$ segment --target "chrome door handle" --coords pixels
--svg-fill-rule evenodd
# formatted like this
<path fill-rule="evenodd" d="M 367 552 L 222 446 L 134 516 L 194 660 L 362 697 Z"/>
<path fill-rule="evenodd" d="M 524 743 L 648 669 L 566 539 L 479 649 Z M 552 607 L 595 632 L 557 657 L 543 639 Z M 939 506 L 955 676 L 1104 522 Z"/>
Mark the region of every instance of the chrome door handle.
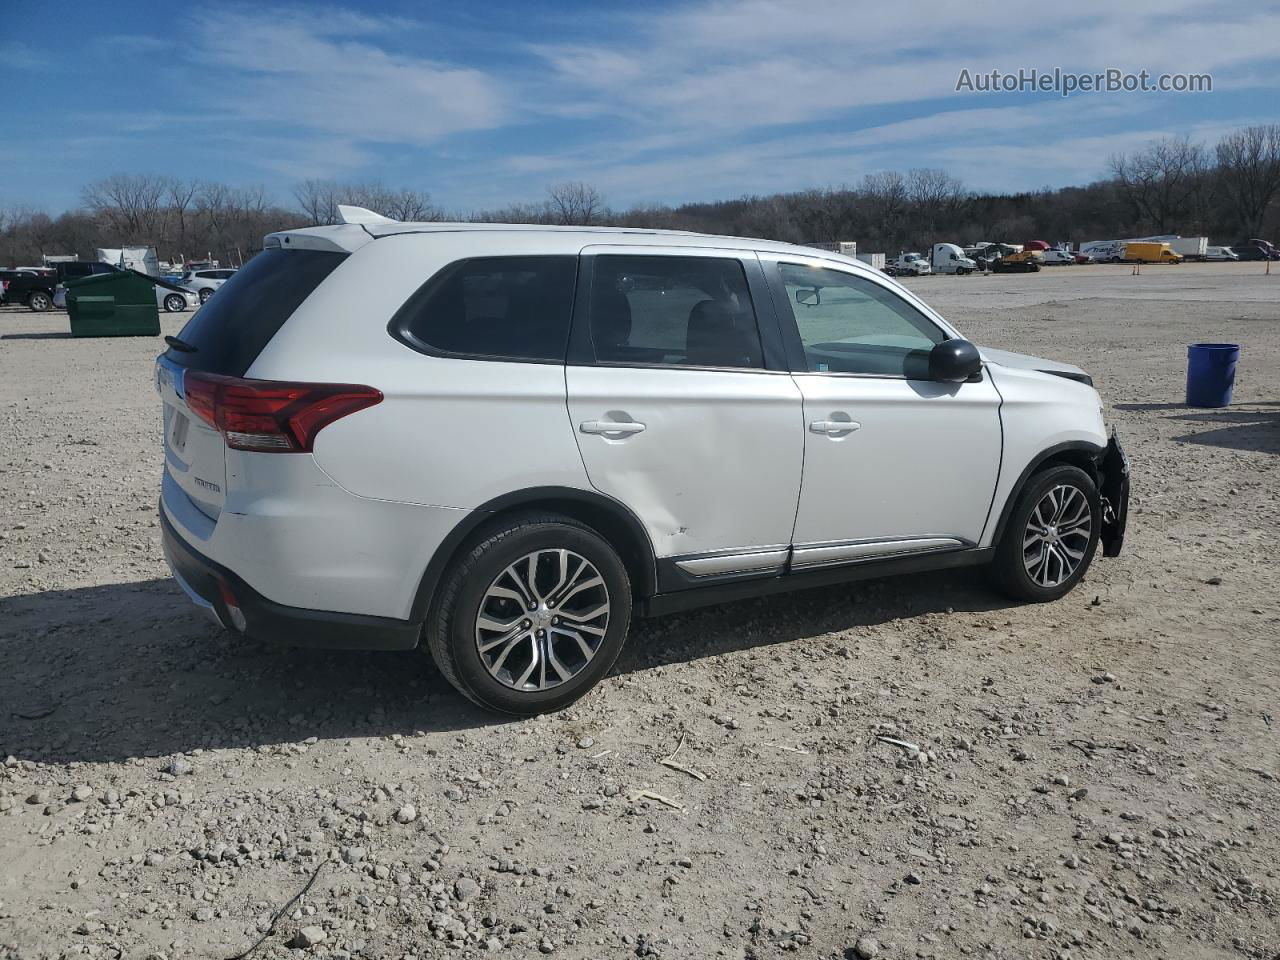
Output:
<path fill-rule="evenodd" d="M 827 435 L 849 433 L 860 429 L 861 423 L 854 421 L 824 420 L 810 422 L 809 427 L 811 432 Z"/>
<path fill-rule="evenodd" d="M 600 435 L 615 434 L 628 435 L 640 433 L 646 429 L 646 424 L 632 421 L 585 421 L 580 424 L 580 431 L 586 434 L 595 434 Z"/>

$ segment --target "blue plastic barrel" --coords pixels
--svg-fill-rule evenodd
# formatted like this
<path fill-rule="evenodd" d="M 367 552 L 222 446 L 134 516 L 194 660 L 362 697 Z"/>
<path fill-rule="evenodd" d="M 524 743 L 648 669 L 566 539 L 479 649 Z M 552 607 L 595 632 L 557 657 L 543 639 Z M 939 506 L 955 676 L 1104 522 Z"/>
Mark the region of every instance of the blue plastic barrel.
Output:
<path fill-rule="evenodd" d="M 1231 402 L 1236 367 L 1240 351 L 1239 345 L 1222 343 L 1201 343 L 1189 345 L 1186 393 L 1186 404 L 1191 407 L 1212 408 L 1228 406 Z"/>

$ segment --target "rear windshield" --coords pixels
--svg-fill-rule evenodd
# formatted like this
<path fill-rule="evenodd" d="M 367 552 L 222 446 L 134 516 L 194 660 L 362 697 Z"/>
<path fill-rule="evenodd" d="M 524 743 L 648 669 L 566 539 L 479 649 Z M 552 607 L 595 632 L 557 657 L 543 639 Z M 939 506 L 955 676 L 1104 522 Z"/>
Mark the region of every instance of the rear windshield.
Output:
<path fill-rule="evenodd" d="M 295 310 L 349 254 L 343 252 L 271 249 L 260 253 L 223 285 L 182 329 L 177 338 L 196 349 L 188 352 L 170 347 L 166 357 L 178 364 L 191 369 L 233 376 L 243 376 L 266 345 Z"/>

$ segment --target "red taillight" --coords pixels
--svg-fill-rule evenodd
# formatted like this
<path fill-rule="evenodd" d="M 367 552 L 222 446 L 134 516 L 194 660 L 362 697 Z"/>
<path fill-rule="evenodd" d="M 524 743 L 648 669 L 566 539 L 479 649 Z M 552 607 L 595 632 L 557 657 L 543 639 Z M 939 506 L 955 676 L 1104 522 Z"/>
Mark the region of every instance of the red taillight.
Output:
<path fill-rule="evenodd" d="M 183 379 L 185 400 L 191 412 L 219 431 L 230 448 L 258 452 L 311 452 L 316 435 L 322 428 L 343 417 L 382 402 L 383 394 L 375 388 L 359 385 L 253 380 L 192 371 L 187 371 Z"/>

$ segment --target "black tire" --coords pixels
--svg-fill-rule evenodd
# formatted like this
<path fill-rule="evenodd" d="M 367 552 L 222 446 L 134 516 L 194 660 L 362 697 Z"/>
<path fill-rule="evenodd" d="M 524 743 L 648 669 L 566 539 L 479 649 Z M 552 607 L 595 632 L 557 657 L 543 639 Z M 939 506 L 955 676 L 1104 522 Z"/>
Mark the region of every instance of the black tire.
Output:
<path fill-rule="evenodd" d="M 200 304 L 204 304 L 212 296 L 214 291 L 209 288 L 204 288 L 199 291 L 198 295 Z"/>
<path fill-rule="evenodd" d="M 580 698 L 609 673 L 621 652 L 628 633 L 632 602 L 630 579 L 616 551 L 594 530 L 568 517 L 547 513 L 505 517 L 482 529 L 461 552 L 443 578 L 425 625 L 426 646 L 444 677 L 465 696 L 482 707 L 511 715 L 528 716 L 562 709 Z M 534 550 L 569 549 L 592 563 L 604 583 L 610 608 L 604 634 L 593 656 L 570 679 L 540 691 L 517 690 L 493 677 L 482 660 L 476 641 L 476 620 L 487 591 L 505 569 Z"/>
<path fill-rule="evenodd" d="M 31 311 L 42 312 L 51 309 L 52 305 L 52 299 L 51 295 L 43 291 L 32 291 L 27 298 L 27 305 Z"/>
<path fill-rule="evenodd" d="M 171 294 L 164 297 L 163 302 L 166 312 L 181 312 L 186 310 L 187 303 L 185 298 L 177 294 Z"/>
<path fill-rule="evenodd" d="M 1098 489 L 1092 478 L 1082 469 L 1069 465 L 1054 465 L 1032 476 L 1016 502 L 989 569 L 990 576 L 996 587 L 1013 598 L 1033 602 L 1045 602 L 1058 599 L 1070 591 L 1085 575 L 1096 552 L 1101 528 L 1102 507 Z M 1083 494 L 1090 511 L 1090 529 L 1087 544 L 1074 570 L 1060 583 L 1050 586 L 1041 585 L 1029 575 L 1024 558 L 1024 541 L 1034 510 L 1049 491 L 1060 486 L 1074 487 Z"/>

